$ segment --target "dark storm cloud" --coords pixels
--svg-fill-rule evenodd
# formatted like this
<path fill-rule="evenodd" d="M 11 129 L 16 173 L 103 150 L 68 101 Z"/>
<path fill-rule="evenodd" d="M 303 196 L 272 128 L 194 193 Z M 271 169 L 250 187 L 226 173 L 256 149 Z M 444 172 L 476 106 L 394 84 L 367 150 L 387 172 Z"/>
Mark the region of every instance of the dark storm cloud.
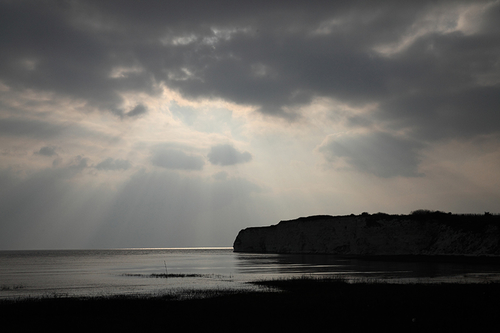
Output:
<path fill-rule="evenodd" d="M 41 149 L 37 152 L 34 153 L 36 154 L 49 157 L 58 155 L 56 152 L 57 147 L 53 146 L 47 146 L 40 148 Z"/>
<path fill-rule="evenodd" d="M 378 119 L 386 121 L 389 126 L 395 129 L 409 129 L 414 137 L 424 141 L 431 141 L 449 138 L 473 137 L 477 135 L 499 133 L 500 115 L 498 109 L 500 105 L 500 90 L 496 87 L 477 87 L 469 89 L 461 89 L 457 91 L 438 93 L 429 92 L 418 96 L 403 96 L 382 104 L 379 112 Z"/>
<path fill-rule="evenodd" d="M 147 107 L 142 104 L 139 104 L 131 110 L 125 114 L 128 117 L 136 117 L 144 114 L 148 112 Z"/>
<path fill-rule="evenodd" d="M 148 111 L 142 103 L 130 111 L 123 110 L 121 94 L 129 92 L 155 94 L 160 82 L 188 98 L 220 98 L 237 103 L 254 106 L 264 114 L 300 120 L 298 107 L 309 104 L 315 97 L 329 97 L 353 106 L 378 105 L 369 117 L 349 116 L 348 124 L 358 127 L 377 125 L 390 134 L 404 130 L 416 142 L 426 143 L 453 138 L 468 138 L 484 134 L 499 133 L 500 58 L 500 2 L 486 1 L 299 1 L 225 2 L 185 1 L 177 4 L 166 1 L 103 1 L 41 2 L 3 1 L 0 5 L 0 80 L 11 89 L 32 89 L 52 92 L 84 101 L 89 105 L 123 116 L 136 117 Z M 152 160 L 156 165 L 183 168 L 187 165 L 202 165 L 199 159 L 183 156 L 183 152 L 171 152 L 178 157 L 157 157 Z M 471 32 L 454 29 L 459 22 L 459 12 L 473 5 L 478 14 L 470 16 Z M 38 130 L 40 137 L 51 131 Z M 180 119 L 190 122 L 189 114 Z M 378 52 L 385 47 L 390 53 Z M 191 162 L 174 164 L 183 159 Z"/>
<path fill-rule="evenodd" d="M 188 153 L 180 149 L 166 146 L 159 146 L 152 149 L 151 161 L 153 165 L 164 168 L 168 169 L 185 170 L 202 170 L 205 162 L 202 156 L 196 154 Z"/>
<path fill-rule="evenodd" d="M 131 163 L 127 160 L 119 159 L 107 158 L 95 166 L 96 169 L 101 170 L 126 170 L 130 168 L 131 167 Z"/>
<path fill-rule="evenodd" d="M 122 115 L 120 92 L 137 91 L 154 93 L 154 83 L 163 82 L 189 97 L 214 97 L 257 106 L 264 113 L 286 116 L 285 108 L 309 103 L 314 96 L 329 96 L 352 103 L 383 101 L 422 87 L 439 86 L 438 91 L 448 91 L 460 75 L 463 83 L 473 84 L 472 76 L 488 69 L 473 65 L 498 57 L 498 3 L 487 11 L 479 33 L 469 36 L 458 33 L 432 35 L 438 49 L 442 43 L 445 49 L 432 57 L 424 56 L 417 46 L 408 50 L 404 59 L 384 57 L 374 51 L 373 47 L 401 41 L 426 13 L 439 6 L 445 8 L 472 3 L 467 1 L 435 2 L 368 1 L 302 2 L 284 3 L 280 1 L 250 2 L 246 3 L 189 1 L 178 4 L 163 1 L 133 2 L 128 1 L 18 2 L 3 1 L 2 6 L 2 47 L 0 78 L 9 86 L 53 91 L 83 99 L 93 105 Z M 446 40 L 451 38 L 463 46 L 460 50 L 449 48 Z M 139 68 L 113 76 L 113 70 Z"/>
<path fill-rule="evenodd" d="M 417 142 L 406 139 L 399 138 L 385 133 L 377 132 L 363 135 L 356 135 L 349 137 L 331 137 L 318 149 L 330 161 L 335 161 L 340 158 L 343 159 L 350 165 L 360 172 L 366 173 L 385 178 L 400 176 L 408 177 L 421 176 L 417 169 L 419 161 L 418 150 L 423 147 Z"/>
<path fill-rule="evenodd" d="M 100 29 L 98 21 L 94 27 L 91 22 L 83 22 L 87 16 L 102 15 L 82 2 L 72 2 L 42 1 L 38 2 L 18 1 L 2 1 L 0 11 L 0 42 L 2 49 L 0 56 L 0 80 L 14 89 L 33 89 L 52 92 L 86 101 L 88 105 L 108 110 L 117 114 L 124 113 L 120 108 L 122 100 L 118 92 L 125 91 L 139 91 L 152 92 L 151 75 L 147 73 L 133 72 L 120 77 L 111 77 L 112 69 L 132 66 L 134 59 L 129 56 L 131 49 L 122 47 L 126 41 L 123 35 L 112 30 Z"/>
<path fill-rule="evenodd" d="M 222 145 L 213 146 L 208 154 L 208 159 L 212 164 L 225 166 L 238 164 L 248 162 L 252 159 L 252 155 L 248 152 L 240 152 L 231 145 L 227 144 L 220 144 Z"/>

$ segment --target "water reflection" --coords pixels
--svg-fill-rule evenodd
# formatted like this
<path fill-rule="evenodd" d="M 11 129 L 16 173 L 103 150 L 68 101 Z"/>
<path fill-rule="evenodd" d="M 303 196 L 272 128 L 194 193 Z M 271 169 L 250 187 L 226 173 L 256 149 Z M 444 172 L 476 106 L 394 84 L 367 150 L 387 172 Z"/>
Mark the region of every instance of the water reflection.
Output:
<path fill-rule="evenodd" d="M 282 274 L 293 273 L 308 274 L 327 272 L 337 272 L 347 268 L 346 260 L 332 256 L 306 255 L 272 255 L 267 254 L 263 255 L 257 254 L 237 254 L 237 272 L 243 274 L 258 274 L 267 273 Z"/>
<path fill-rule="evenodd" d="M 229 288 L 252 288 L 251 281 L 309 275 L 340 275 L 351 281 L 370 279 L 398 282 L 473 282 L 500 281 L 500 262 L 455 259 L 450 262 L 441 262 L 411 258 L 400 258 L 388 260 L 368 260 L 364 258 L 343 257 L 330 255 L 306 255 L 254 254 L 234 253 L 230 247 L 224 249 L 128 249 L 106 250 L 13 251 L 0 251 L 0 298 L 19 297 L 31 297 L 49 295 L 64 295 L 87 296 L 125 294 L 156 294 L 169 293 L 184 289 Z M 161 274 L 166 272 L 168 266 L 168 274 L 194 274 L 198 277 L 174 278 L 170 279 L 144 278 L 152 274 Z"/>
<path fill-rule="evenodd" d="M 400 281 L 427 279 L 438 279 L 442 281 L 450 281 L 458 279 L 471 280 L 487 277 L 496 280 L 500 280 L 500 265 L 496 262 L 475 262 L 471 260 L 464 260 L 456 259 L 449 262 L 445 260 L 441 262 L 424 258 L 383 258 L 379 259 L 367 258 L 344 257 L 331 255 L 309 255 L 265 254 L 248 254 L 236 253 L 236 273 L 244 275 L 260 275 L 264 276 L 275 275 L 342 275 L 347 278 L 372 278 L 386 280 L 402 280 Z"/>

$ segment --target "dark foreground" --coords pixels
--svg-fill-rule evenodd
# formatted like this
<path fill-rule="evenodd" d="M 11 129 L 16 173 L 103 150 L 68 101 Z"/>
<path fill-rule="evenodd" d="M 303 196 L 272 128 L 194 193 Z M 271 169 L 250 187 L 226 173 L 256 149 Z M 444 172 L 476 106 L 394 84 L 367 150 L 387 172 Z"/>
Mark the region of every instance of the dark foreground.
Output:
<path fill-rule="evenodd" d="M 497 331 L 500 327 L 500 284 L 397 284 L 371 283 L 349 284 L 339 280 L 323 279 L 303 279 L 261 282 L 265 286 L 281 288 L 285 292 L 240 292 L 236 291 L 194 292 L 199 296 L 210 297 L 178 300 L 166 296 L 153 298 L 127 297 L 109 297 L 82 299 L 62 298 L 45 298 L 33 300 L 0 302 L 0 312 L 4 328 L 9 326 L 8 332 L 25 331 L 38 331 L 44 327 L 53 331 L 59 329 L 67 331 L 159 331 L 216 331 L 251 332 L 273 331 L 277 332 L 294 331 L 367 332 L 381 327 L 384 331 L 413 332 L 431 332 Z"/>

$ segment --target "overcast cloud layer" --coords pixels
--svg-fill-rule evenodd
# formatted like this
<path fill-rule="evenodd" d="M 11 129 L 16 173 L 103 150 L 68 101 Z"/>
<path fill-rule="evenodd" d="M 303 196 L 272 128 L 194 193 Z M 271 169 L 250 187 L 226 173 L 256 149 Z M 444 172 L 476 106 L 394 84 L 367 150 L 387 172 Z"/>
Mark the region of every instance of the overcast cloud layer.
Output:
<path fill-rule="evenodd" d="M 345 214 L 367 212 L 407 213 L 420 208 L 467 213 L 500 212 L 500 20 L 500 1 L 220 1 L 4 1 L 0 3 L 0 249 L 35 248 L 230 246 L 239 229 L 252 225 L 268 225 L 286 219 L 315 214 Z"/>

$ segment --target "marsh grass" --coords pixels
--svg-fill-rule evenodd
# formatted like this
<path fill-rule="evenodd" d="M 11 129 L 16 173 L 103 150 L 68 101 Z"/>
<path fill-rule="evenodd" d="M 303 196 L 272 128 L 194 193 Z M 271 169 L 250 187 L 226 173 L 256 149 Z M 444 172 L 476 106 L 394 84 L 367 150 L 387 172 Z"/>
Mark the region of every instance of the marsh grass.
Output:
<path fill-rule="evenodd" d="M 55 329 L 66 329 L 72 325 L 87 331 L 164 331 L 167 325 L 197 331 L 211 328 L 220 331 L 319 331 L 326 330 L 357 332 L 371 331 L 381 328 L 385 332 L 454 332 L 487 331 L 493 327 L 498 327 L 498 314 L 500 310 L 500 283 L 462 284 L 445 283 L 441 284 L 399 284 L 368 282 L 353 283 L 340 277 L 325 277 L 303 276 L 304 277 L 253 282 L 263 287 L 261 292 L 218 288 L 210 290 L 184 290 L 182 298 L 171 295 L 161 295 L 154 297 L 120 296 L 79 299 L 73 298 L 59 298 L 12 302 L 0 302 L 0 312 L 3 316 L 5 328 L 14 323 L 19 331 L 39 330 L 44 327 Z"/>
<path fill-rule="evenodd" d="M 122 274 L 122 276 L 134 277 L 153 278 L 202 278 L 223 279 L 232 279 L 232 275 L 228 276 L 217 274 L 156 274 L 152 273 L 154 274 Z"/>
<path fill-rule="evenodd" d="M 19 284 L 17 285 L 1 285 L 0 287 L 0 291 L 8 291 L 17 290 L 25 288 L 25 286 Z"/>

